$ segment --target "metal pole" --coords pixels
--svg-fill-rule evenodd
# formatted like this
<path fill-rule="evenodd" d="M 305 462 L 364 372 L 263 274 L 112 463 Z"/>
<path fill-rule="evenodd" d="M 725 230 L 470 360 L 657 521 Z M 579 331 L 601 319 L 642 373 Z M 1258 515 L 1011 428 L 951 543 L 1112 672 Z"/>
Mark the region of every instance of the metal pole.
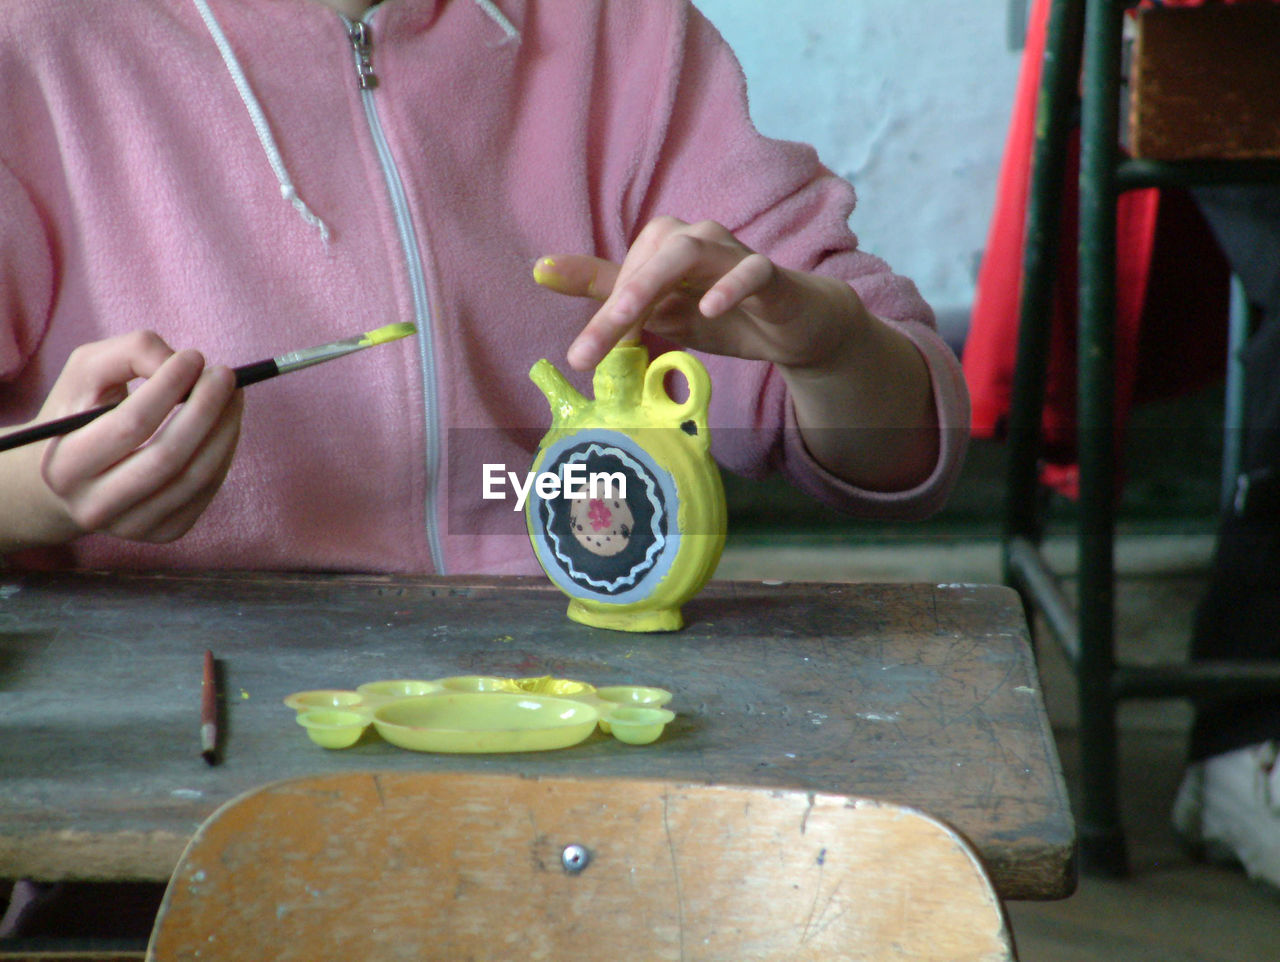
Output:
<path fill-rule="evenodd" d="M 1117 166 L 1123 5 L 1115 0 L 1088 0 L 1086 11 L 1081 131 L 1080 222 L 1080 276 L 1078 362 L 1078 423 L 1080 475 L 1078 593 L 1081 658 L 1077 673 L 1084 806 L 1080 825 L 1082 868 L 1095 873 L 1122 874 L 1126 871 L 1125 843 L 1119 816 L 1117 781 L 1117 704 L 1111 684 L 1114 667 L 1114 539 L 1117 486 L 1114 403 Z"/>

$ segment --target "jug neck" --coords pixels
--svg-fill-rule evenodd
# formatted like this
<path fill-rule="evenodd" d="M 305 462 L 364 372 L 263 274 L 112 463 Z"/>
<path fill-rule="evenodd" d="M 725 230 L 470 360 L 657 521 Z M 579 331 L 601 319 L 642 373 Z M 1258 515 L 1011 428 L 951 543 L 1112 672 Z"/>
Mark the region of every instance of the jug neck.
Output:
<path fill-rule="evenodd" d="M 596 404 L 605 407 L 619 409 L 637 408 L 641 404 L 644 381 L 649 359 L 648 349 L 637 339 L 628 339 L 621 342 L 606 355 L 597 366 L 593 378 L 593 388 Z"/>

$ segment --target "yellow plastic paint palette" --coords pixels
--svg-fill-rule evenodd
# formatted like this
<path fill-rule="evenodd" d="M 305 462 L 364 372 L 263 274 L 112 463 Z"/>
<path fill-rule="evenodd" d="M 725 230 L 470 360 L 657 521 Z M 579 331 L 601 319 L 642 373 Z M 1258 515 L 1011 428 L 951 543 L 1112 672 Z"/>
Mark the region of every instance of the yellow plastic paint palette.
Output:
<path fill-rule="evenodd" d="M 665 689 L 621 684 L 598 689 L 586 682 L 548 676 L 516 678 L 482 675 L 461 675 L 432 680 L 404 679 L 380 680 L 359 685 L 355 690 L 321 689 L 293 693 L 284 699 L 314 742 L 326 748 L 345 748 L 357 743 L 371 723 L 383 740 L 408 750 L 451 753 L 527 752 L 568 747 L 585 740 L 596 727 L 628 744 L 647 744 L 657 739 L 674 713 L 662 708 L 673 696 Z M 624 720 L 621 731 L 610 728 L 610 719 L 620 711 Z"/>
<path fill-rule="evenodd" d="M 385 740 L 400 747 L 417 751 L 456 753 L 494 753 L 536 751 L 567 747 L 585 740 L 596 726 L 600 716 L 596 708 L 581 701 L 527 693 L 483 692 L 441 694 L 399 700 L 376 709 L 373 718 L 374 727 Z"/>

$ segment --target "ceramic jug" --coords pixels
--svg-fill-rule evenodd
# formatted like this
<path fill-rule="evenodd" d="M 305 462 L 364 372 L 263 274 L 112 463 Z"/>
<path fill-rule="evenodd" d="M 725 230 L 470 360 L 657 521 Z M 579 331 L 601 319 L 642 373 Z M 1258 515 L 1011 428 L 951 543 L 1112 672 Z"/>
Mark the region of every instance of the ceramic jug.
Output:
<path fill-rule="evenodd" d="M 627 631 L 667 631 L 682 628 L 681 605 L 702 588 L 716 568 L 726 537 L 726 506 L 719 469 L 711 457 L 707 416 L 711 385 L 706 369 L 693 355 L 678 351 L 661 354 L 650 364 L 648 349 L 637 340 L 625 340 L 599 363 L 593 375 L 594 400 L 585 399 L 545 358 L 534 365 L 529 376 L 545 394 L 551 407 L 552 426 L 541 442 L 532 467 L 537 481 L 525 505 L 526 522 L 536 555 L 547 576 L 569 597 L 568 617 L 587 625 Z M 668 393 L 666 378 L 673 370 L 684 377 L 689 395 L 679 402 Z"/>

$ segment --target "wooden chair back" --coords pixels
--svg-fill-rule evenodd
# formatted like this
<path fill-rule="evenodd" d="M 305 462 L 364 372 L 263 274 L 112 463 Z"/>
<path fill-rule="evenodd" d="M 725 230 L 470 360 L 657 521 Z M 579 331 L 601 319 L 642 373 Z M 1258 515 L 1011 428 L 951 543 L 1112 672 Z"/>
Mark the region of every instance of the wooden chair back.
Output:
<path fill-rule="evenodd" d="M 276 962 L 521 959 L 925 960 L 1009 960 L 1014 954 L 1002 906 L 976 854 L 953 829 L 917 811 L 875 801 L 793 791 L 729 788 L 642 781 L 435 773 L 345 773 L 288 780 L 264 786 L 228 803 L 206 821 L 183 854 L 162 904 L 146 958 L 160 962 L 270 959 Z"/>

